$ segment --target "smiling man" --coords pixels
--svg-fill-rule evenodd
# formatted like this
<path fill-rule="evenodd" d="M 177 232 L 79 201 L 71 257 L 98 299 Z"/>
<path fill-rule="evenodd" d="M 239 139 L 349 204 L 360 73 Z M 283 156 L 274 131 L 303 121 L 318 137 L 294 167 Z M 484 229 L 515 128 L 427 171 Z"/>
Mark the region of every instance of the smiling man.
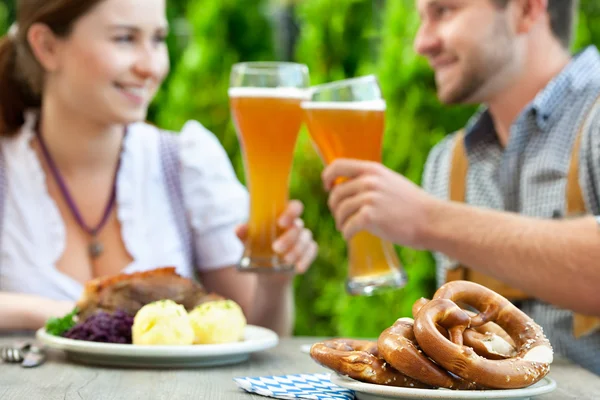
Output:
<path fill-rule="evenodd" d="M 600 334 L 597 330 L 600 313 L 600 230 L 598 226 L 600 207 L 600 55 L 594 46 L 573 56 L 569 51 L 577 7 L 576 0 L 416 0 L 422 23 L 414 42 L 416 51 L 427 58 L 434 70 L 439 99 L 445 104 L 482 103 L 481 109 L 461 132 L 450 135 L 435 147 L 428 157 L 423 180 L 424 190 L 379 164 L 350 160 L 339 160 L 325 169 L 323 177 L 326 187 L 331 188 L 329 203 L 339 228 L 347 239 L 363 229 L 402 245 L 431 250 L 436 255 L 439 284 L 452 279 L 466 279 L 481 283 L 505 295 L 541 324 L 557 352 L 600 374 Z M 332 187 L 340 175 L 351 179 Z"/>

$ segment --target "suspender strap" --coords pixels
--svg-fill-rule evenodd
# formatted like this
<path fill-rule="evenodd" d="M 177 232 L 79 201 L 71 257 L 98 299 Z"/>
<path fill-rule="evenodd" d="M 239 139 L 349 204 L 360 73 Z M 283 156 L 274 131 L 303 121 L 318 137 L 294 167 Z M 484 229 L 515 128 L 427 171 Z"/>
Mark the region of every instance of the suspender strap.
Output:
<path fill-rule="evenodd" d="M 464 131 L 460 131 L 456 136 L 452 157 L 452 161 L 450 173 L 450 200 L 452 201 L 464 203 L 466 199 L 466 186 L 468 170 L 468 160 L 464 140 Z M 509 299 L 513 301 L 522 300 L 529 298 L 527 294 L 489 276 L 462 266 L 457 266 L 456 268 L 447 270 L 446 281 L 459 280 L 466 280 L 478 283 L 491 289 Z"/>
<path fill-rule="evenodd" d="M 579 182 L 580 151 L 583 133 L 594 113 L 596 108 L 600 105 L 600 96 L 594 104 L 584 121 L 575 139 L 572 151 L 567 179 L 566 194 L 566 211 L 568 216 L 573 216 L 582 215 L 587 213 L 582 189 Z M 574 314 L 573 321 L 573 335 L 578 338 L 585 336 L 597 330 L 600 326 L 600 318 L 587 316 L 579 314 Z"/>
<path fill-rule="evenodd" d="M 5 200 L 8 191 L 6 175 L 6 164 L 3 149 L 0 145 L 0 238 L 2 237 L 4 216 L 5 212 Z M 0 250 L 2 245 L 0 241 Z M 1 269 L 1 263 L 0 266 Z"/>
<path fill-rule="evenodd" d="M 188 221 L 180 176 L 181 176 L 181 165 L 179 157 L 179 143 L 175 135 L 161 130 L 160 135 L 160 154 L 165 183 L 168 191 L 169 201 L 174 218 L 183 246 L 186 257 L 194 268 L 194 273 L 196 273 L 197 269 L 192 232 Z"/>

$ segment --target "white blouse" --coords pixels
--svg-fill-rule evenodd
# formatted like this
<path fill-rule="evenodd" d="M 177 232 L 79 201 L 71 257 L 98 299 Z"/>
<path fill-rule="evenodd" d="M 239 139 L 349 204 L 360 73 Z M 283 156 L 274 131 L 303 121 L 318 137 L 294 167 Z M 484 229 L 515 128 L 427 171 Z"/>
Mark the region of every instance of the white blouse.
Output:
<path fill-rule="evenodd" d="M 0 291 L 34 294 L 60 300 L 78 300 L 83 289 L 80 283 L 56 269 L 55 265 L 65 249 L 65 227 L 55 202 L 48 194 L 45 175 L 39 160 L 30 143 L 34 136 L 35 114 L 28 112 L 26 122 L 17 137 L 0 139 L 0 148 L 5 158 L 6 177 L 5 200 L 0 253 Z M 143 271 L 163 266 L 174 266 L 181 275 L 190 277 L 194 274 L 193 267 L 186 258 L 183 245 L 170 204 L 159 151 L 159 131 L 153 126 L 143 123 L 132 124 L 124 141 L 121 165 L 117 178 L 117 215 L 121 225 L 124 244 L 134 261 L 123 272 Z M 182 169 L 181 182 L 184 199 L 194 239 L 194 244 L 201 271 L 209 270 L 238 263 L 244 247 L 234 233 L 234 227 L 248 218 L 248 192 L 238 180 L 226 153 L 215 136 L 196 121 L 188 121 L 178 136 Z"/>

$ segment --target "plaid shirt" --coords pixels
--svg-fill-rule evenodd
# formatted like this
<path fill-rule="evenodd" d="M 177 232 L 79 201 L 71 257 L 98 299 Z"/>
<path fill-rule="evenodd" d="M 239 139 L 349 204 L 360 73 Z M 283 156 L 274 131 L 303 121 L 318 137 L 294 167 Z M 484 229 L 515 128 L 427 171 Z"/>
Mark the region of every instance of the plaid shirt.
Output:
<path fill-rule="evenodd" d="M 565 69 L 548 84 L 522 112 L 512 126 L 509 143 L 504 149 L 498 141 L 490 115 L 486 109 L 482 109 L 467 125 L 465 141 L 469 163 L 466 187 L 466 202 L 472 205 L 515 212 L 534 217 L 559 218 L 565 215 L 566 206 L 565 201 L 567 174 L 574 140 L 590 109 L 600 94 L 600 55 L 596 47 L 589 47 L 574 57 Z M 600 375 L 600 332 L 576 340 L 572 334 L 572 313 L 538 300 L 524 301 L 521 308 L 543 327 L 556 352 Z M 589 125 L 583 131 L 579 178 L 588 212 L 600 216 L 600 107 L 593 108 Z M 454 135 L 450 135 L 432 149 L 426 164 L 423 179 L 423 187 L 434 196 L 447 200 L 449 196 L 449 177 Z M 454 266 L 454 262 L 442 254 L 434 253 L 437 264 L 438 285 L 443 283 L 446 269 Z"/>

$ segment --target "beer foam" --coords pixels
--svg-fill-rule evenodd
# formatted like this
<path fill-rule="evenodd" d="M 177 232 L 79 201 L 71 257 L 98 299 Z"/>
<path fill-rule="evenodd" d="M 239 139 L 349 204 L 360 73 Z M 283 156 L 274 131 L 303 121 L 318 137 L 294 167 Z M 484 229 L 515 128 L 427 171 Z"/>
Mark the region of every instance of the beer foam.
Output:
<path fill-rule="evenodd" d="M 289 87 L 269 88 L 247 87 L 235 87 L 228 90 L 229 97 L 244 97 L 267 98 L 303 99 L 308 98 L 308 93 L 307 89 Z"/>
<path fill-rule="evenodd" d="M 307 109 L 325 109 L 348 110 L 371 111 L 386 111 L 386 101 L 379 99 L 378 100 L 364 101 L 340 102 L 329 102 L 307 101 L 302 102 L 302 108 Z"/>

